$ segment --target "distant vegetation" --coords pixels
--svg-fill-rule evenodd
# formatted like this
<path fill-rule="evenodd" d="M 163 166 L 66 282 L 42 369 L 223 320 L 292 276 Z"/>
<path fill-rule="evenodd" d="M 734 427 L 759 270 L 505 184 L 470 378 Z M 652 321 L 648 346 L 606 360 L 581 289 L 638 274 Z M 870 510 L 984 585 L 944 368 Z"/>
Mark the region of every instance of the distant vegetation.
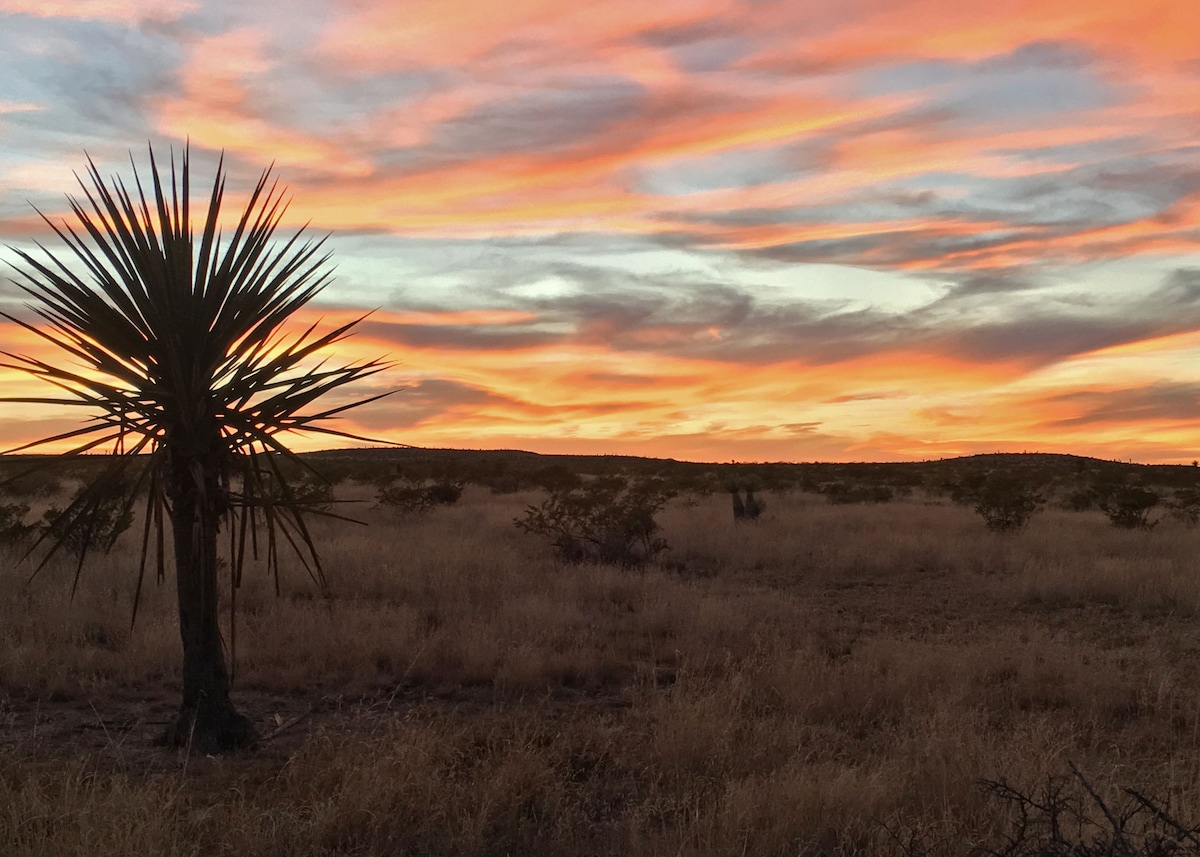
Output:
<path fill-rule="evenodd" d="M 9 533 L 0 579 L 0 805 L 0 853 L 17 857 L 52 854 L 239 854 L 688 855 L 899 857 L 1200 856 L 1200 674 L 1192 660 L 1200 639 L 1200 580 L 1195 571 L 1200 469 L 1142 467 L 1061 456 L 991 456 L 908 464 L 693 464 L 645 459 L 399 449 L 318 453 L 280 464 L 281 481 L 262 485 L 264 500 L 325 507 L 369 526 L 318 518 L 312 523 L 330 579 L 320 587 L 296 559 L 283 566 L 286 598 L 275 598 L 264 533 L 235 598 L 221 596 L 221 616 L 238 616 L 236 701 L 262 735 L 262 752 L 218 759 L 152 746 L 178 701 L 174 586 L 147 587 L 137 629 L 129 626 L 144 521 L 138 516 L 69 591 L 77 558 L 63 551 L 31 587 L 21 558 L 31 540 L 106 464 L 100 456 L 52 465 L 36 480 L 12 480 L 31 460 L 0 459 L 0 538 Z"/>
<path fill-rule="evenodd" d="M 528 507 L 524 515 L 514 520 L 517 527 L 526 532 L 549 539 L 560 559 L 569 562 L 611 563 L 626 567 L 642 566 L 668 548 L 667 542 L 657 535 L 660 529 L 656 517 L 675 493 L 659 479 L 626 480 L 616 475 L 596 478 L 577 488 L 556 490 L 540 505 Z"/>
<path fill-rule="evenodd" d="M 826 495 L 838 493 L 840 487 L 891 487 L 893 498 L 908 496 L 916 488 L 947 497 L 957 485 L 1000 471 L 1023 483 L 1051 491 L 1060 505 L 1072 488 L 1096 484 L 1133 483 L 1164 492 L 1200 487 L 1200 467 L 1185 465 L 1138 465 L 1069 455 L 1002 453 L 917 462 L 879 463 L 700 463 L 630 456 L 544 455 L 520 451 L 481 451 L 408 448 L 375 448 L 312 453 L 305 456 L 331 480 L 352 479 L 363 482 L 403 478 L 415 481 L 449 480 L 479 485 L 499 494 L 535 489 L 553 490 L 578 486 L 581 475 L 659 478 L 681 492 L 709 494 L 727 491 L 732 484 L 768 491 L 797 490 Z"/>
<path fill-rule="evenodd" d="M 417 482 L 403 481 L 381 487 L 378 494 L 378 503 L 405 513 L 416 513 L 427 512 L 440 505 L 454 505 L 460 498 L 464 487 L 462 483 L 443 480 L 427 484 Z"/>
<path fill-rule="evenodd" d="M 499 495 L 538 490 L 567 497 L 591 479 L 653 480 L 678 495 L 705 496 L 739 490 L 739 503 L 749 487 L 760 514 L 767 504 L 762 495 L 793 490 L 818 495 L 835 505 L 886 504 L 918 494 L 928 500 L 940 498 L 975 508 L 988 528 L 998 531 L 1019 529 L 1044 508 L 1103 512 L 1117 528 L 1150 529 L 1165 515 L 1193 524 L 1200 520 L 1200 467 L 1177 465 L 1139 465 L 1057 454 L 992 454 L 924 462 L 878 463 L 696 463 L 625 456 L 557 456 L 515 451 L 467 451 L 409 448 L 332 450 L 302 456 L 324 478 L 320 482 L 295 462 L 279 461 L 280 470 L 293 484 L 298 496 L 317 502 L 328 501 L 329 485 L 348 480 L 377 487 L 377 502 L 401 511 L 419 512 L 454 503 L 465 485 L 477 485 Z M 100 468 L 100 456 L 46 468 L 36 476 L 13 480 L 3 492 L 16 499 L 52 495 L 66 482 L 79 481 Z M 35 457 L 21 456 L 0 462 L 0 478 L 11 479 Z"/>
<path fill-rule="evenodd" d="M 222 615 L 238 615 L 237 703 L 262 733 L 263 752 L 219 760 L 152 747 L 176 701 L 174 586 L 148 587 L 137 629 L 128 625 L 144 521 L 136 518 L 69 592 L 76 557 L 64 551 L 31 587 L 18 557 L 105 463 L 100 457 L 53 465 L 36 480 L 0 481 L 0 535 L 10 544 L 0 574 L 0 800 L 0 854 L 24 855 L 105 853 L 585 855 L 728 854 L 888 857 L 1199 855 L 1200 673 L 1190 659 L 1200 640 L 1200 581 L 1195 572 L 1200 469 L 1141 467 L 1060 456 L 988 456 L 910 464 L 691 464 L 646 459 L 400 449 L 319 453 L 281 464 L 282 481 L 262 486 L 264 500 L 321 506 L 369 525 L 314 520 L 330 580 L 319 587 L 296 560 L 283 568 L 287 597 L 275 598 L 263 534 L 236 598 L 221 598 Z M 14 477 L 30 461 L 0 459 L 0 479 Z"/>

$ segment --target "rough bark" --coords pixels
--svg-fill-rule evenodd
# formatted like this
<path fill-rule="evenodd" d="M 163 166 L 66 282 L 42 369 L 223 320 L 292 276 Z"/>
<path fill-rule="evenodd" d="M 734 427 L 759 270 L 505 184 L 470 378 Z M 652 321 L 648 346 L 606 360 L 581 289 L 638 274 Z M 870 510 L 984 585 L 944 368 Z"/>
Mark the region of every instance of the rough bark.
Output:
<path fill-rule="evenodd" d="M 183 700 L 176 720 L 167 728 L 163 741 L 172 746 L 185 746 L 200 753 L 213 754 L 253 745 L 258 737 L 250 721 L 235 709 L 230 699 L 230 681 L 219 628 L 217 537 L 226 499 L 211 463 L 197 457 L 173 461 L 170 475 L 171 523 L 173 534 L 180 632 L 183 650 Z"/>

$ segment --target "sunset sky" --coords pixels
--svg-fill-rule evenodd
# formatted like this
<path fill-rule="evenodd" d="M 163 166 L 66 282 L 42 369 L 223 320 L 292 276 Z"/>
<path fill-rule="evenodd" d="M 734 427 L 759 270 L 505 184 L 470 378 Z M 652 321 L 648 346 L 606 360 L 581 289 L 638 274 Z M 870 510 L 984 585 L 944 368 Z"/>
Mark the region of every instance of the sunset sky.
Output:
<path fill-rule="evenodd" d="M 338 356 L 392 356 L 398 366 L 355 392 L 401 391 L 346 420 L 344 428 L 414 445 L 649 455 L 712 461 L 907 460 L 996 451 L 1066 452 L 1145 462 L 1191 462 L 1200 452 L 1200 4 L 1181 0 L 844 0 L 612 0 L 591 4 L 543 0 L 301 0 L 284 3 L 152 0 L 0 0 L 0 244 L 26 249 L 48 235 L 32 206 L 58 219 L 89 154 L 106 174 L 130 175 L 129 157 L 190 142 L 195 176 L 209 178 L 223 149 L 237 200 L 270 161 L 294 198 L 286 224 L 329 233 L 337 277 L 310 313 L 329 322 L 376 310 Z M 7 405 L 0 445 L 64 426 L 62 413 Z M 18 312 L 23 298 L 2 267 L 0 305 Z M 0 395 L 23 395 L 30 383 L 0 371 Z M 8 351 L 39 348 L 8 326 L 0 331 Z"/>

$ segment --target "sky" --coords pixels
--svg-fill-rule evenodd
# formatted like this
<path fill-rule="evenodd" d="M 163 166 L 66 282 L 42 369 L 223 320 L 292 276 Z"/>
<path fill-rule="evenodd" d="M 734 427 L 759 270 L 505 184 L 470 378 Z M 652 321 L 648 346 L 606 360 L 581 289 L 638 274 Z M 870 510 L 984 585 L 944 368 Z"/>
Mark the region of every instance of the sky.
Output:
<path fill-rule="evenodd" d="M 1189 462 L 1200 456 L 1200 97 L 1200 4 L 1178 0 L 842 0 L 608 0 L 593 5 L 546 0 L 241 0 L 0 0 L 0 263 L 52 236 L 33 208 L 61 220 L 89 155 L 106 175 L 131 176 L 130 162 L 190 142 L 195 182 L 210 176 L 222 151 L 234 199 L 271 163 L 293 199 L 284 225 L 329 235 L 336 279 L 298 321 L 330 323 L 374 311 L 337 357 L 391 357 L 396 367 L 347 395 L 395 394 L 349 415 L 338 427 L 410 445 L 654 456 L 711 461 L 912 460 L 1001 451 L 1061 452 L 1143 462 Z M 16 443 L 79 421 L 81 414 L 7 405 L 0 444 Z M 0 306 L 19 313 L 23 297 L 0 264 Z M 44 353 L 9 325 L 0 331 L 8 350 Z M 0 371 L 0 395 L 24 395 L 30 382 Z"/>

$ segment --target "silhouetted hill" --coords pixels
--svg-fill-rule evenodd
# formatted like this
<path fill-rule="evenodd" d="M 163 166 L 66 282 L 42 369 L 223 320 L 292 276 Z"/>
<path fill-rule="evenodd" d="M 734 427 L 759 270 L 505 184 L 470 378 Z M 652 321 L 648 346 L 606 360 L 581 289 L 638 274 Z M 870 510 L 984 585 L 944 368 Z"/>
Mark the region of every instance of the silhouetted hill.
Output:
<path fill-rule="evenodd" d="M 917 462 L 850 463 L 707 463 L 622 455 L 577 455 L 543 454 L 519 450 L 465 450 L 407 447 L 386 447 L 330 450 L 302 454 L 301 459 L 332 482 L 348 479 L 385 485 L 400 480 L 423 482 L 430 480 L 481 484 L 499 493 L 541 488 L 550 490 L 577 484 L 580 478 L 615 475 L 668 480 L 677 490 L 710 493 L 738 486 L 766 490 L 803 490 L 825 494 L 835 502 L 878 502 L 921 489 L 931 494 L 955 495 L 957 487 L 970 484 L 998 471 L 1061 495 L 1099 485 L 1134 484 L 1167 492 L 1181 488 L 1200 488 L 1200 467 L 1181 465 L 1143 465 L 1065 454 L 1043 453 L 996 453 Z M 103 456 L 91 456 L 56 464 L 37 456 L 10 456 L 0 460 L 0 477 L 8 479 L 39 461 L 49 466 L 32 480 L 81 477 L 102 464 Z"/>
<path fill-rule="evenodd" d="M 943 494 L 952 486 L 1000 471 L 1016 474 L 1023 480 L 1053 489 L 1100 483 L 1129 483 L 1167 489 L 1200 486 L 1200 468 L 1182 465 L 1143 465 L 1065 454 L 1043 453 L 996 453 L 917 462 L 853 463 L 705 463 L 622 455 L 549 455 L 517 450 L 460 450 L 407 447 L 334 450 L 310 453 L 306 456 L 318 469 L 330 471 L 330 477 L 340 476 L 377 481 L 398 478 L 417 480 L 446 479 L 483 484 L 500 491 L 567 484 L 581 476 L 619 475 L 664 478 L 682 490 L 719 491 L 740 483 L 767 490 L 791 488 L 829 493 L 850 486 L 884 486 L 902 494 L 919 487 Z"/>

